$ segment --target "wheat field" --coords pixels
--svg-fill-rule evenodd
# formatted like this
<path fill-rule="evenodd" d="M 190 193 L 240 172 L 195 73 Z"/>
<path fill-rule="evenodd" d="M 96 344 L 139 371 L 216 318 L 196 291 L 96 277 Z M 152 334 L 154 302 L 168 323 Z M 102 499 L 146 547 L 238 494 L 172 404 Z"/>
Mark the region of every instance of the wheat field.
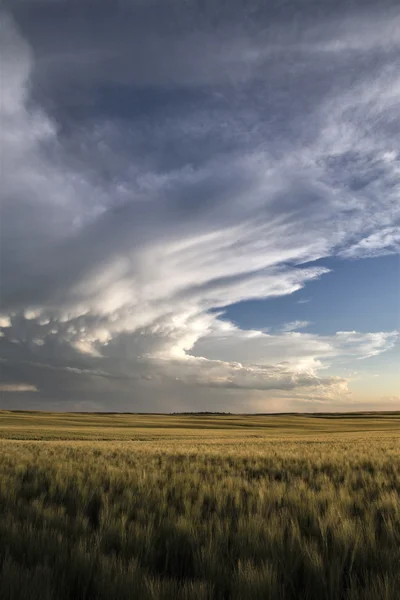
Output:
<path fill-rule="evenodd" d="M 393 600 L 400 596 L 400 413 L 329 415 L 140 415 L 29 413 L 1 411 L 0 416 L 0 596 L 1 600 L 180 599 Z"/>

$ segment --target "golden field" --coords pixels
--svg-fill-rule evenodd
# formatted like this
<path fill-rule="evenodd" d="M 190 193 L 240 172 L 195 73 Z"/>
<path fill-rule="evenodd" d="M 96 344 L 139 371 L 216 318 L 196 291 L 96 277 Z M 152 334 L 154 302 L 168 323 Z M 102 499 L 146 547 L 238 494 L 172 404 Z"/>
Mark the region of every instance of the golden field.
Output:
<path fill-rule="evenodd" d="M 1 411 L 0 422 L 0 598 L 41 600 L 88 599 L 233 599 L 374 600 L 398 598 L 400 578 L 400 413 L 329 415 L 145 415 L 33 413 Z"/>

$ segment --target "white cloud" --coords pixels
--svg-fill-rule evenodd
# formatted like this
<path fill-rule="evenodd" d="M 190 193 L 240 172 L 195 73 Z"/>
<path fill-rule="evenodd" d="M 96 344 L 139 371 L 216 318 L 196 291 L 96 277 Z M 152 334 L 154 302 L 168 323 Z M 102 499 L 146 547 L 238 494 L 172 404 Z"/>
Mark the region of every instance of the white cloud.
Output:
<path fill-rule="evenodd" d="M 11 320 L 9 316 L 1 316 L 0 319 L 0 327 L 4 328 L 9 327 L 10 327 L 11 323 Z"/>
<path fill-rule="evenodd" d="M 14 383 L 4 384 L 0 383 L 0 393 L 5 392 L 11 393 L 18 392 L 36 392 L 38 391 L 36 387 L 37 386 L 21 383 Z"/>
<path fill-rule="evenodd" d="M 211 334 L 200 339 L 193 349 L 194 353 L 210 359 L 215 359 L 219 356 L 224 356 L 230 361 L 243 361 L 247 364 L 253 363 L 271 365 L 284 363 L 290 366 L 294 371 L 302 371 L 309 368 L 316 371 L 323 366 L 320 361 L 327 361 L 328 364 L 339 357 L 369 358 L 392 348 L 399 338 L 398 331 L 374 333 L 339 332 L 331 336 L 326 336 L 292 331 L 284 333 L 271 334 L 255 331 L 243 331 L 232 325 L 220 329 L 216 328 Z"/>
<path fill-rule="evenodd" d="M 281 329 L 281 331 L 286 332 L 296 331 L 297 330 L 306 328 L 311 324 L 309 321 L 301 320 L 295 320 L 297 321 L 293 321 L 285 323 Z"/>
<path fill-rule="evenodd" d="M 361 334 L 355 331 L 350 332 L 337 332 L 336 337 L 338 341 L 338 345 L 343 353 L 343 355 L 352 355 L 359 359 L 363 359 L 378 355 L 383 351 L 392 349 L 399 340 L 399 333 L 398 331 Z"/>
<path fill-rule="evenodd" d="M 346 258 L 371 257 L 389 253 L 400 253 L 400 226 L 392 226 L 390 227 L 386 227 L 369 235 L 347 248 L 342 252 L 342 256 Z"/>

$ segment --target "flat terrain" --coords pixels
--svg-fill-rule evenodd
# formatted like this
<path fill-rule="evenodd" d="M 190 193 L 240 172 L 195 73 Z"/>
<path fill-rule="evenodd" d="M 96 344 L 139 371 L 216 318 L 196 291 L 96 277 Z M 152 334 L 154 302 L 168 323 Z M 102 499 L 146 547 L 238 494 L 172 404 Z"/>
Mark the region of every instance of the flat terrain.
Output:
<path fill-rule="evenodd" d="M 93 599 L 208 599 L 393 600 L 399 598 L 400 578 L 400 413 L 254 416 L 236 415 L 144 415 L 35 413 L 0 411 L 0 598 L 40 600 Z"/>
<path fill-rule="evenodd" d="M 390 434 L 397 435 L 400 431 L 400 412 L 328 414 L 296 415 L 223 415 L 191 414 L 181 415 L 78 413 L 60 413 L 0 411 L 0 438 L 19 439 L 60 440 L 131 440 L 192 438 L 206 440 L 222 437 L 236 438 L 241 435 L 268 439 L 272 436 L 279 437 L 290 435 L 295 437 L 329 435 L 343 435 Z"/>

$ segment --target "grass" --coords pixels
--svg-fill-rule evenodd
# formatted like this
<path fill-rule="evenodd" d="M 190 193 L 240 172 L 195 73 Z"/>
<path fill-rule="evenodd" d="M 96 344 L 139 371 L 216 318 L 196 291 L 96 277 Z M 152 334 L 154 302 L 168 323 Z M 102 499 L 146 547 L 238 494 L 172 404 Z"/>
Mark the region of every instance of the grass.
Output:
<path fill-rule="evenodd" d="M 0 596 L 1 600 L 158 599 L 187 599 L 394 600 L 400 596 L 400 414 L 392 413 L 337 416 L 139 415 L 100 415 L 2 412 L 0 418 Z"/>

